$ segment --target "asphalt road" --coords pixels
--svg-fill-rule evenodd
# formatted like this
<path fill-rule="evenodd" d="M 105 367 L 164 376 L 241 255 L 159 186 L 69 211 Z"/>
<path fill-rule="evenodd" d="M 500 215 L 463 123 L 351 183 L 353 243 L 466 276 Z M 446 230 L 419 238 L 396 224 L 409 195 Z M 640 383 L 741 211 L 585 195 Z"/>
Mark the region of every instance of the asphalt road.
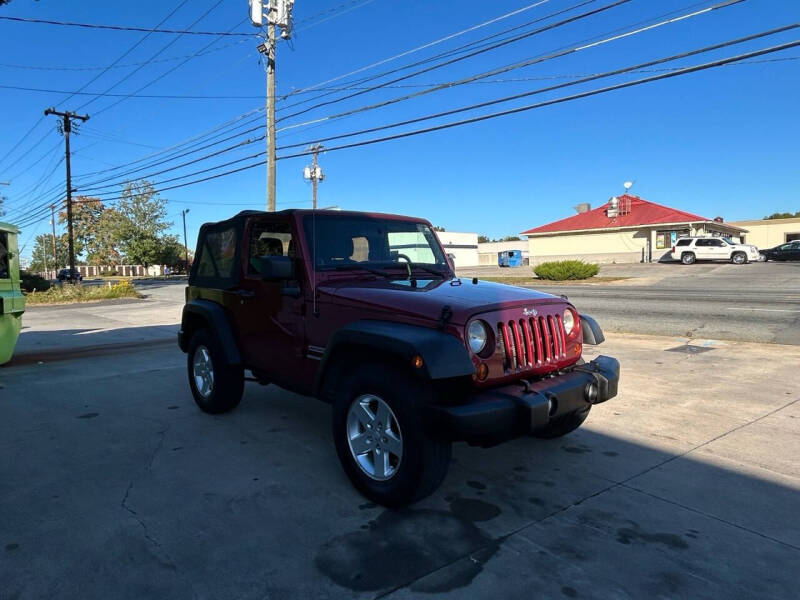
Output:
<path fill-rule="evenodd" d="M 603 266 L 600 275 L 626 277 L 631 279 L 605 284 L 542 285 L 537 288 L 550 293 L 566 295 L 581 312 L 596 317 L 605 331 L 800 345 L 800 263 L 769 263 L 740 265 L 705 263 L 688 266 L 678 264 L 616 265 Z M 160 301 L 182 303 L 185 281 L 142 280 L 135 283 L 142 293 Z M 520 270 L 499 269 L 490 267 L 458 271 L 462 277 L 519 274 Z"/>
<path fill-rule="evenodd" d="M 709 263 L 687 266 L 676 264 L 630 265 L 609 265 L 602 268 L 600 276 L 631 276 L 628 280 L 605 284 L 540 285 L 542 291 L 567 295 L 580 312 L 594 316 L 606 331 L 800 345 L 800 263 L 768 263 L 738 265 Z M 465 271 L 465 275 L 497 275 L 498 269 L 473 270 Z M 514 274 L 510 270 L 504 269 L 502 275 Z"/>

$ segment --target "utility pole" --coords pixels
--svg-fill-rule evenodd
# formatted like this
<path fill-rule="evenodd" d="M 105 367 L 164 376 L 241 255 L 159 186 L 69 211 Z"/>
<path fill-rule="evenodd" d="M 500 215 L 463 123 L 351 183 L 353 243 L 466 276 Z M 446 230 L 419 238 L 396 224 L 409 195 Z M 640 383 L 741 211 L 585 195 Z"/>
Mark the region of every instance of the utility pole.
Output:
<path fill-rule="evenodd" d="M 266 152 L 267 156 L 266 183 L 266 210 L 273 213 L 276 208 L 276 182 L 275 163 L 276 159 L 275 140 L 275 56 L 276 44 L 275 27 L 281 28 L 281 38 L 285 40 L 290 38 L 292 23 L 292 11 L 294 0 L 249 0 L 250 15 L 251 23 L 258 28 L 262 27 L 266 16 L 266 28 L 265 41 L 258 45 L 257 49 L 266 58 Z M 263 10 L 266 2 L 266 12 Z"/>
<path fill-rule="evenodd" d="M 69 264 L 70 271 L 68 280 L 72 281 L 75 270 L 74 241 L 73 236 L 72 197 L 70 159 L 70 145 L 69 140 L 72 127 L 72 119 L 77 119 L 84 122 L 89 119 L 89 115 L 79 115 L 73 112 L 68 111 L 64 112 L 57 111 L 53 108 L 49 108 L 44 111 L 45 116 L 51 115 L 55 115 L 62 118 L 60 129 L 64 136 L 65 140 L 66 182 L 66 197 L 68 229 L 68 242 Z"/>
<path fill-rule="evenodd" d="M 185 270 L 188 276 L 189 271 L 188 250 L 186 228 L 186 221 L 185 216 L 191 209 L 186 209 L 181 211 L 183 222 L 184 245 L 185 247 Z"/>
<path fill-rule="evenodd" d="M 317 183 L 324 180 L 324 173 L 317 163 L 318 152 L 325 149 L 321 145 L 317 143 L 307 149 L 312 152 L 312 165 L 304 167 L 303 174 L 305 179 L 310 180 L 312 184 L 312 208 L 316 210 L 317 204 Z"/>
<path fill-rule="evenodd" d="M 54 272 L 54 277 L 57 275 L 58 263 L 56 252 L 55 224 L 55 206 L 50 204 L 51 213 L 51 217 L 50 222 L 52 230 L 52 235 L 51 239 L 52 243 L 53 260 Z"/>

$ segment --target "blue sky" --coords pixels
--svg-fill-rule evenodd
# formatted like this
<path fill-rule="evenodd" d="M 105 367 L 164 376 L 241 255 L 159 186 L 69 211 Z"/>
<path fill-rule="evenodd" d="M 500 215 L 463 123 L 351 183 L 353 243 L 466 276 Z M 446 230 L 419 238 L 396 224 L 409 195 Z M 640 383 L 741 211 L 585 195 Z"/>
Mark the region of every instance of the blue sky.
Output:
<path fill-rule="evenodd" d="M 320 155 L 326 178 L 319 186 L 319 205 L 420 215 L 451 231 L 476 231 L 496 238 L 571 215 L 577 202 L 603 203 L 629 180 L 636 182 L 632 191 L 647 199 L 711 217 L 735 220 L 800 209 L 800 118 L 800 60 L 777 60 L 800 57 L 800 47 L 762 57 L 761 62 L 723 67 L 433 133 Z M 247 96 L 235 99 L 129 98 L 105 111 L 118 98 L 74 97 L 65 102 L 66 94 L 0 89 L 3 114 L 0 155 L 6 154 L 39 119 L 46 106 L 75 110 L 86 101 L 90 120 L 73 140 L 75 187 L 106 175 L 85 175 L 135 160 L 263 106 L 264 76 L 253 38 L 180 37 L 156 58 L 112 91 L 130 94 L 212 42 L 207 51 L 145 89 L 141 94 Z M 344 118 L 278 132 L 278 145 L 304 142 L 506 96 L 569 80 L 570 76 L 607 71 L 800 21 L 800 3 L 783 0 L 751 0 L 589 49 L 489 78 L 494 81 L 463 85 Z M 415 0 L 296 0 L 296 31 L 290 44 L 280 43 L 277 53 L 277 94 L 311 86 L 534 3 L 526 0 L 438 2 Z M 102 31 L 0 21 L 0 85 L 75 91 L 101 71 L 76 69 L 108 66 L 146 34 L 139 32 Z M 676 16 L 714 3 L 689 0 L 634 0 L 604 12 L 405 81 L 403 85 L 443 83 L 629 29 L 676 10 Z M 56 166 L 63 150 L 53 116 L 40 122 L 16 151 L 0 163 L 0 181 L 12 180 L 4 189 L 10 222 L 49 196 L 17 197 L 41 181 L 40 191 L 63 184 L 63 166 Z M 260 167 L 200 184 L 164 192 L 178 234 L 181 210 L 186 208 L 191 246 L 201 222 L 222 219 L 244 208 L 264 208 L 264 170 Z M 0 15 L 153 28 L 180 0 L 128 2 L 13 0 Z M 519 14 L 332 84 L 343 85 L 358 77 L 383 72 L 577 4 L 581 0 L 548 0 Z M 311 191 L 301 174 L 308 157 L 278 161 L 277 208 L 310 206 Z M 611 78 L 385 132 L 393 133 L 526 104 L 654 74 L 649 72 Z M 193 27 L 197 30 L 257 32 L 245 20 L 246 0 L 225 0 Z M 284 120 L 279 126 L 293 125 L 423 89 L 385 88 Z M 800 29 L 668 64 L 686 66 L 800 39 Z M 219 0 L 190 0 L 161 27 L 184 29 Z M 176 171 L 153 177 L 156 182 L 264 150 L 262 141 Z M 154 33 L 119 63 L 124 65 L 145 61 L 176 36 Z M 137 67 L 111 69 L 84 91 L 101 93 Z M 278 117 L 308 106 L 284 107 L 315 94 L 299 94 L 278 104 Z M 22 244 L 49 227 L 46 219 L 24 227 Z M 613 0 L 597 0 L 565 14 L 574 15 L 608 4 Z M 44 136 L 44 140 L 14 166 L 8 166 Z M 226 146 L 221 145 L 181 159 L 185 161 Z M 176 162 L 145 170 L 146 175 Z"/>

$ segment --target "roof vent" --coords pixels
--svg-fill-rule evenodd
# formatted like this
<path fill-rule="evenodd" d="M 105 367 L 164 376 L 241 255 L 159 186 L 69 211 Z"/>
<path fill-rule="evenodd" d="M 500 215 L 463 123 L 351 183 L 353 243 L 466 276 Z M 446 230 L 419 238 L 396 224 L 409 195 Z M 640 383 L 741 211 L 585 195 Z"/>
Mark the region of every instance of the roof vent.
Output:
<path fill-rule="evenodd" d="M 589 212 L 591 207 L 589 203 L 580 203 L 572 208 L 579 214 Z"/>

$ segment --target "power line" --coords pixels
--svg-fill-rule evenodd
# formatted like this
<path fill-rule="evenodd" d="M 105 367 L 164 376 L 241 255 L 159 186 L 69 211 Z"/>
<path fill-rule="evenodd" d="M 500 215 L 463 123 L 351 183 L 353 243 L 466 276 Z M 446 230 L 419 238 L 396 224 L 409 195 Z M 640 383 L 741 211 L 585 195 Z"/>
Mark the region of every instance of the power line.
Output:
<path fill-rule="evenodd" d="M 443 37 L 406 51 L 359 68 L 349 72 L 327 80 L 317 84 L 296 90 L 283 97 L 285 99 L 295 94 L 317 90 L 320 87 L 387 63 L 422 50 L 455 38 L 470 32 L 518 14 L 522 12 L 538 6 L 550 0 L 540 0 L 513 11 L 509 12 L 489 20 Z"/>
<path fill-rule="evenodd" d="M 152 55 L 149 58 L 145 63 L 128 73 L 115 83 L 106 89 L 103 93 L 106 94 L 120 85 L 129 79 L 143 68 L 148 65 L 148 63 L 159 56 L 181 38 L 183 34 L 179 34 L 162 47 Z M 202 20 L 220 4 L 222 0 L 220 0 L 214 4 L 190 24 L 190 28 Z M 183 0 L 162 22 L 164 22 L 189 0 Z M 81 110 L 96 100 L 96 97 L 82 104 L 77 110 Z M 188 58 L 183 61 L 177 68 L 192 58 Z M 107 108 L 96 112 L 102 112 L 108 108 Z"/>
<path fill-rule="evenodd" d="M 401 96 L 309 121 L 307 124 L 335 119 L 379 108 L 446 89 L 469 83 L 488 77 L 579 52 L 628 37 L 708 13 L 712 11 L 734 5 L 745 0 L 726 0 L 710 7 L 667 19 L 650 25 L 621 33 L 587 44 L 578 45 L 556 52 L 518 62 L 468 77 L 440 84 L 431 88 L 422 90 Z M 295 125 L 301 126 L 307 123 Z"/>
<path fill-rule="evenodd" d="M 121 93 L 91 92 L 69 91 L 44 88 L 36 88 L 20 86 L 6 85 L 0 85 L 1 89 L 9 89 L 33 92 L 70 94 L 72 96 L 80 95 L 84 96 L 109 97 L 163 99 L 257 99 L 263 97 L 258 95 L 178 95 L 174 94 L 150 95 L 129 94 Z"/>
<path fill-rule="evenodd" d="M 236 32 L 220 32 L 189 30 L 164 29 L 129 26 L 94 24 L 74 22 L 49 20 L 6 16 L 0 16 L 0 20 L 28 23 L 42 24 L 85 28 L 124 31 L 145 32 L 149 33 L 189 35 L 245 37 L 254 37 L 252 33 Z"/>
<path fill-rule="evenodd" d="M 661 80 L 680 76 L 726 65 L 748 59 L 800 46 L 800 40 L 794 41 L 701 64 L 686 67 L 670 72 L 608 86 L 532 104 L 429 127 L 371 139 L 326 148 L 326 152 L 364 146 L 433 132 L 532 110 L 552 105 L 559 104 Z M 265 161 L 261 161 L 191 181 L 156 189 L 157 193 L 189 186 L 262 166 Z M 281 160 L 309 155 L 311 151 L 306 151 L 280 156 L 276 159 Z M 104 199 L 104 203 L 117 200 L 122 197 Z"/>
<path fill-rule="evenodd" d="M 566 82 L 474 104 L 437 113 L 353 132 L 321 138 L 315 142 L 323 142 L 350 137 L 411 124 L 485 107 L 551 91 L 590 82 L 595 80 L 633 72 L 649 67 L 720 49 L 784 32 L 800 27 L 800 23 L 793 24 L 719 43 L 666 57 L 649 61 L 626 67 L 592 75 Z M 280 146 L 278 150 L 300 147 L 309 142 Z M 685 68 L 677 67 L 668 71 L 683 71 Z"/>
<path fill-rule="evenodd" d="M 358 91 L 335 100 L 324 101 L 282 117 L 278 121 L 303 114 L 324 106 L 352 98 L 380 88 L 388 84 L 392 84 L 443 67 L 504 46 L 577 21 L 606 11 L 627 3 L 632 0 L 617 0 L 603 6 L 556 22 L 512 37 L 494 44 L 442 62 L 394 79 L 382 84 L 378 84 L 367 90 Z M 740 2 L 744 0 L 728 0 L 732 2 Z M 541 19 L 549 18 L 553 15 L 547 15 Z M 558 14 L 565 11 L 561 10 L 553 14 Z"/>
<path fill-rule="evenodd" d="M 111 66 L 81 66 L 77 67 L 63 66 L 53 66 L 25 65 L 6 63 L 0 63 L 0 68 L 6 68 L 24 70 L 55 71 L 92 71 L 118 69 L 130 68 L 136 66 L 161 63 L 164 62 L 170 62 L 187 58 L 193 55 L 180 55 L 147 61 L 118 64 Z M 198 56 L 202 56 L 221 51 L 225 49 L 240 45 L 248 41 L 246 38 L 208 50 Z"/>

